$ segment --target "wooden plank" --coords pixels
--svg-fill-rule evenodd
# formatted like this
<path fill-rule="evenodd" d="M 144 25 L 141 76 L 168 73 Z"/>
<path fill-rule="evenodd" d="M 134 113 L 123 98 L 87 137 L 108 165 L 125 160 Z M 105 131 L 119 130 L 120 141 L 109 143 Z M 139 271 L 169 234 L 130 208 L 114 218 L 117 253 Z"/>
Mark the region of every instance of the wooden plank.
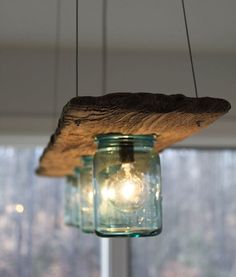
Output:
<path fill-rule="evenodd" d="M 80 165 L 80 155 L 94 155 L 96 148 L 94 137 L 98 134 L 112 133 L 133 134 L 155 134 L 159 137 L 156 146 L 158 152 L 200 131 L 228 112 L 231 106 L 226 100 L 207 97 L 201 98 L 192 98 L 181 95 L 169 95 L 145 93 L 115 93 L 97 97 L 77 97 L 70 100 L 63 109 L 57 128 L 41 157 L 39 166 L 36 172 L 40 175 L 49 176 L 61 176 L 70 175 L 73 171 L 74 167 Z"/>

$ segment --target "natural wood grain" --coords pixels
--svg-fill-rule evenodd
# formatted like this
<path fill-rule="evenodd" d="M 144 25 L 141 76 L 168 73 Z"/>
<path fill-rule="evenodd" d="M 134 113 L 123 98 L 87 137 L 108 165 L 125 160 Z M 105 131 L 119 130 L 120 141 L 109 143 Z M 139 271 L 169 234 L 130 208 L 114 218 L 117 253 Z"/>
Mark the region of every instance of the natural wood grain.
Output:
<path fill-rule="evenodd" d="M 229 111 L 231 105 L 226 100 L 206 97 L 202 98 L 192 98 L 181 95 L 169 95 L 145 93 L 116 93 L 98 97 L 77 97 L 70 100 L 64 108 L 56 130 L 44 152 L 40 160 L 40 164 L 37 173 L 46 176 L 61 176 L 70 175 L 73 171 L 74 167 L 80 165 L 80 161 L 79 157 L 82 155 L 94 155 L 96 148 L 94 137 L 98 134 L 112 133 L 133 134 L 155 134 L 159 137 L 155 148 L 160 151 L 198 132 Z"/>

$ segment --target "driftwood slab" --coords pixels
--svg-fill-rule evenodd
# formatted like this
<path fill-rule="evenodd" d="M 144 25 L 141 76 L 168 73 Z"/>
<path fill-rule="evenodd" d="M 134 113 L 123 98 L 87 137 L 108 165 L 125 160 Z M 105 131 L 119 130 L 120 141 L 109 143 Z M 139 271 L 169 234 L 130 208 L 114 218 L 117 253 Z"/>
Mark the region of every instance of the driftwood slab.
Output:
<path fill-rule="evenodd" d="M 94 137 L 98 134 L 112 133 L 133 134 L 156 134 L 158 137 L 156 145 L 156 149 L 160 151 L 198 132 L 229 111 L 231 105 L 226 100 L 206 97 L 202 98 L 192 98 L 181 95 L 169 95 L 145 93 L 114 93 L 98 97 L 77 97 L 70 100 L 63 109 L 57 128 L 48 145 L 44 151 L 40 159 L 40 164 L 36 172 L 40 175 L 58 177 L 72 174 L 74 167 L 80 165 L 80 155 L 94 155 L 96 148 Z"/>

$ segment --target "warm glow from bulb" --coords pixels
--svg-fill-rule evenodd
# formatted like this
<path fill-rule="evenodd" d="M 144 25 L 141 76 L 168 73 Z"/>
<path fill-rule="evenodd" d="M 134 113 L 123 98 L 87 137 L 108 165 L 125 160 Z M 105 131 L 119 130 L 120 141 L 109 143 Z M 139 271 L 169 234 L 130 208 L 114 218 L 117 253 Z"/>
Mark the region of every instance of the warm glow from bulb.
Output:
<path fill-rule="evenodd" d="M 93 192 L 91 189 L 88 193 L 88 200 L 90 204 L 93 204 Z"/>
<path fill-rule="evenodd" d="M 114 189 L 108 189 L 106 186 L 104 189 L 103 187 L 101 194 L 102 192 L 102 196 L 103 200 L 109 200 L 107 199 L 114 200 L 115 198 L 115 193 Z"/>
<path fill-rule="evenodd" d="M 147 192 L 144 178 L 142 173 L 135 169 L 134 165 L 131 163 L 124 163 L 119 170 L 106 181 L 106 186 L 102 190 L 102 198 L 105 200 L 109 200 L 115 207 L 121 211 L 126 212 L 130 212 L 139 209 L 143 207 L 143 203 Z"/>
<path fill-rule="evenodd" d="M 82 207 L 82 211 L 85 213 L 87 213 L 91 212 L 91 208 L 87 207 Z"/>
<path fill-rule="evenodd" d="M 131 198 L 135 196 L 135 186 L 134 182 L 133 182 L 129 180 L 124 180 L 123 184 L 122 182 L 121 192 L 121 196 L 126 200 L 128 200 L 133 199 Z"/>
<path fill-rule="evenodd" d="M 15 209 L 16 212 L 19 213 L 23 213 L 24 211 L 24 206 L 20 204 L 16 204 Z"/>
<path fill-rule="evenodd" d="M 156 194 L 156 199 L 159 200 L 160 194 L 160 189 L 157 189 Z"/>

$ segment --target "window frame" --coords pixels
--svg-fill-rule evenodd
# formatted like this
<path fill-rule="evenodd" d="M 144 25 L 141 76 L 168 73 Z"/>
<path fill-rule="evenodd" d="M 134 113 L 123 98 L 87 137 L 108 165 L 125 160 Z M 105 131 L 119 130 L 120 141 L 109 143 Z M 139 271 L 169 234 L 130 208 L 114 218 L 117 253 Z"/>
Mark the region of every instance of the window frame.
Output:
<path fill-rule="evenodd" d="M 131 277 L 131 256 L 130 238 L 100 238 L 100 259 L 101 277 Z M 48 136 L 35 134 L 36 135 L 18 135 L 20 134 L 12 135 L 4 135 L 4 134 L 0 136 L 0 144 L 6 146 L 24 147 L 29 146 L 41 147 L 45 146 L 48 140 Z M 203 150 L 224 150 L 231 149 L 235 151 L 236 147 L 228 146 L 224 145 L 220 146 L 216 146 L 214 145 L 210 147 L 208 145 L 192 145 L 184 144 L 171 148 L 176 149 L 195 149 L 200 151 Z"/>
<path fill-rule="evenodd" d="M 101 243 L 101 277 L 130 277 L 130 239 L 128 238 L 102 238 L 100 239 Z"/>

